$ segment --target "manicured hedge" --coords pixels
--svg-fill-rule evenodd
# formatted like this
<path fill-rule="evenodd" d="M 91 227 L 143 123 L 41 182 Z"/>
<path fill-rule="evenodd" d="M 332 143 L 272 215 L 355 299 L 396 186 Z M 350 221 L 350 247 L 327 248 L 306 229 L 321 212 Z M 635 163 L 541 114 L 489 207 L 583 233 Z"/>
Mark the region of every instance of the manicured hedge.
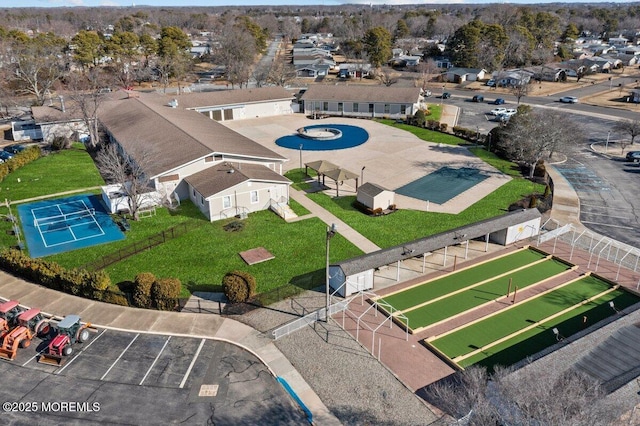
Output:
<path fill-rule="evenodd" d="M 13 157 L 5 162 L 0 164 L 0 181 L 4 180 L 5 177 L 12 172 L 31 162 L 36 160 L 42 156 L 42 152 L 39 146 L 32 146 L 17 154 Z"/>
<path fill-rule="evenodd" d="M 255 278 L 247 272 L 237 270 L 227 273 L 223 278 L 223 292 L 231 303 L 245 302 L 255 294 L 256 286 Z"/>
<path fill-rule="evenodd" d="M 102 271 L 89 271 L 82 269 L 65 269 L 56 263 L 42 259 L 29 257 L 21 251 L 13 249 L 5 249 L 0 252 L 0 268 L 26 280 L 57 290 L 95 300 L 103 300 L 110 291 L 107 291 L 111 284 L 108 275 Z M 113 295 L 108 296 L 113 299 Z"/>

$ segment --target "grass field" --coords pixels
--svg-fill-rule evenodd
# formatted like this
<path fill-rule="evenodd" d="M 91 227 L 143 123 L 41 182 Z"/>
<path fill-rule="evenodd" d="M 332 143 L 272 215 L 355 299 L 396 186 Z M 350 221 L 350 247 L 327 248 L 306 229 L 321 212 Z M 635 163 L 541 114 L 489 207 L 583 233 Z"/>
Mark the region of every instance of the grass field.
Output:
<path fill-rule="evenodd" d="M 616 314 L 607 303 L 613 300 L 618 310 L 640 301 L 640 299 L 621 290 L 615 290 L 581 306 L 575 306 L 586 300 L 611 289 L 609 284 L 594 276 L 588 276 L 536 298 L 518 304 L 511 308 L 430 342 L 436 348 L 451 359 L 469 354 L 494 342 L 526 328 L 538 322 L 542 323 L 525 333 L 463 360 L 462 366 L 481 362 L 486 364 L 495 365 L 499 360 L 502 365 L 509 365 L 557 342 L 555 336 L 550 329 L 557 326 L 564 338 L 584 329 L 583 316 L 588 316 L 586 325 L 590 325 L 602 318 Z M 572 310 L 556 318 L 545 321 L 549 317 L 573 306 Z M 537 337 L 532 342 L 528 340 Z M 486 362 L 491 357 L 491 363 Z"/>
<path fill-rule="evenodd" d="M 521 250 L 513 253 L 467 269 L 462 270 L 391 295 L 385 296 L 384 300 L 398 310 L 403 311 L 411 307 L 448 294 L 480 282 L 543 259 L 547 255 L 534 250 Z"/>
<path fill-rule="evenodd" d="M 402 312 L 408 319 L 410 327 L 414 330 L 425 327 L 479 306 L 507 294 L 509 280 L 512 279 L 512 293 L 517 285 L 520 290 L 571 269 L 569 265 L 554 259 L 549 259 L 535 265 L 510 273 L 506 276 L 488 281 L 480 285 L 413 310 Z"/>

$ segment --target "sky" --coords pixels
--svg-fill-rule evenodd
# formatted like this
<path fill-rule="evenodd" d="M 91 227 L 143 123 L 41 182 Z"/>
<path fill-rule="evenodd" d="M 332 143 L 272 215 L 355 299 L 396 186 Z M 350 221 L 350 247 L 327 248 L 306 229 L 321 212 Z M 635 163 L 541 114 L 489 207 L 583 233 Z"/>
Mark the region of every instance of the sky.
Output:
<path fill-rule="evenodd" d="M 517 0 L 507 1 L 485 0 L 359 0 L 0 0 L 0 8 L 13 7 L 63 7 L 84 6 L 88 7 L 103 6 L 153 6 L 212 6 L 241 5 L 245 6 L 256 5 L 297 5 L 302 6 L 323 5 L 327 6 L 343 4 L 372 4 L 379 5 L 384 4 L 388 5 L 399 4 L 427 4 L 476 3 L 511 3 L 515 4 L 552 3 L 598 3 L 593 0 L 569 0 L 565 1 L 551 0 Z M 628 3 L 628 0 L 610 0 L 606 2 L 623 3 Z"/>

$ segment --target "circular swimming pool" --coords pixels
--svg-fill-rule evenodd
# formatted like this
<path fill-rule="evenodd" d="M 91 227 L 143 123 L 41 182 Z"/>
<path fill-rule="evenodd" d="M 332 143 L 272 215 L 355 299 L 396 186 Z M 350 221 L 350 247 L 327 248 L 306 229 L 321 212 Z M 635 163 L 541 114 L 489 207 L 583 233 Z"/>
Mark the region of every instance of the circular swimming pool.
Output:
<path fill-rule="evenodd" d="M 356 126 L 337 124 L 325 124 L 321 125 L 316 125 L 306 126 L 298 130 L 295 134 L 281 137 L 276 140 L 277 145 L 283 147 L 298 150 L 308 150 L 312 151 L 331 150 L 339 150 L 354 147 L 363 144 L 368 140 L 369 136 L 368 132 L 361 128 Z M 318 137 L 308 137 L 314 135 Z"/>

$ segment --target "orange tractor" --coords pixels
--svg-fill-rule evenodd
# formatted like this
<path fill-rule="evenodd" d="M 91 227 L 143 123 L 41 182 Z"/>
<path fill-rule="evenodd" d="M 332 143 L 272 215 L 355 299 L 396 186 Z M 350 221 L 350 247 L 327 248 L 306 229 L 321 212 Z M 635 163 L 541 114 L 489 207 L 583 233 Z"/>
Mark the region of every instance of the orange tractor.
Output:
<path fill-rule="evenodd" d="M 19 305 L 19 302 L 14 300 L 10 300 L 0 304 L 0 340 L 4 337 L 15 324 L 17 317 L 23 310 Z"/>
<path fill-rule="evenodd" d="M 45 336 L 50 330 L 48 320 L 44 318 L 39 309 L 33 308 L 28 310 L 20 312 L 14 320 L 15 324 L 12 328 L 4 332 L 2 338 L 2 343 L 0 347 L 0 357 L 11 360 L 15 359 L 18 349 L 29 347 L 34 335 Z"/>
<path fill-rule="evenodd" d="M 90 336 L 89 330 L 93 330 L 90 323 L 81 323 L 79 315 L 68 315 L 58 323 L 56 334 L 50 342 L 46 349 L 39 357 L 38 362 L 58 366 L 64 365 L 64 357 L 71 355 L 73 351 L 72 345 L 77 342 L 82 343 L 88 340 Z"/>

